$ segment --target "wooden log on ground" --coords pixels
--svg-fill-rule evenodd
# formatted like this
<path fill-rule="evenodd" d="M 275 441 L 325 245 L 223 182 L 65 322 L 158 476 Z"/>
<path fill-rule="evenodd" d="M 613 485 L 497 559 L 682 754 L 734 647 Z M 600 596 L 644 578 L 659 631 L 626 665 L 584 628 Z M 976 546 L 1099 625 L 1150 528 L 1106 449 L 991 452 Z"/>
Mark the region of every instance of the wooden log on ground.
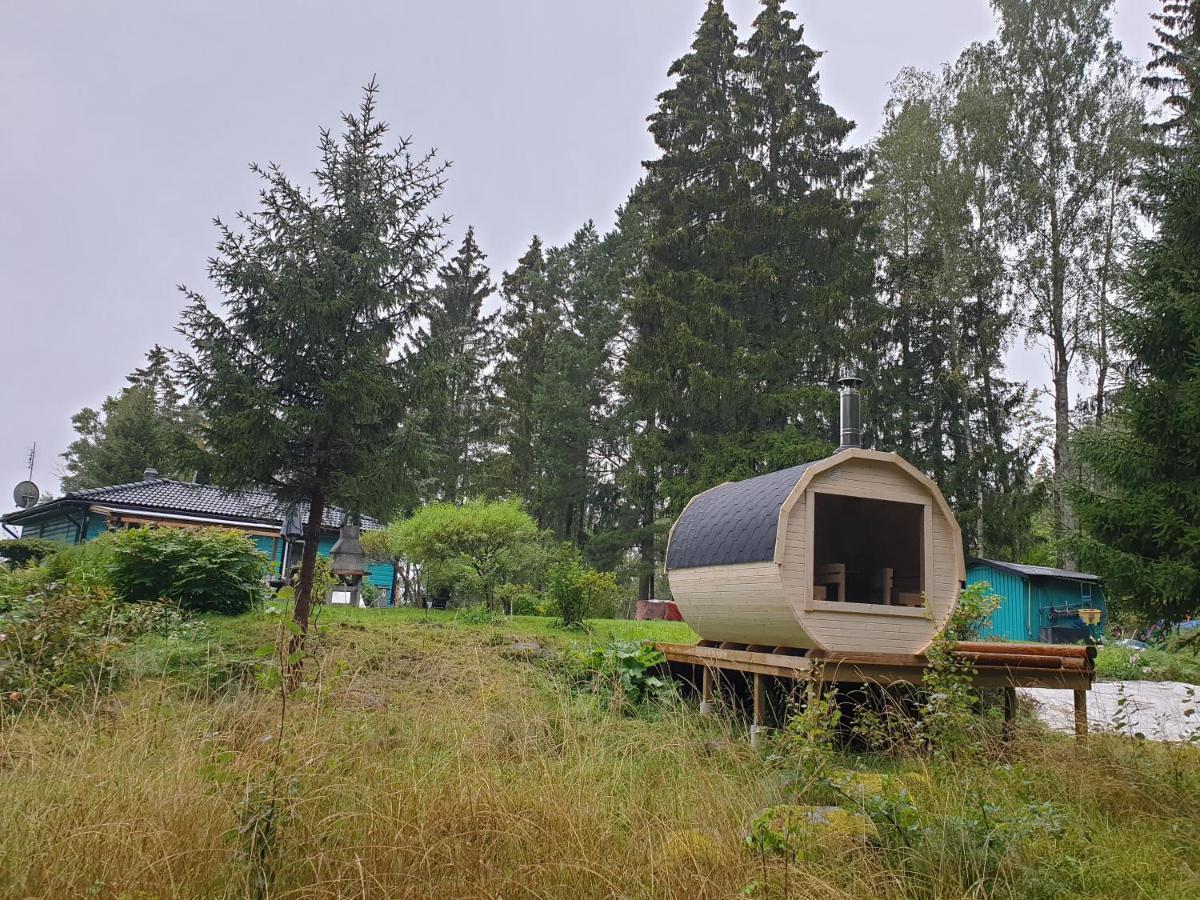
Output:
<path fill-rule="evenodd" d="M 1048 669 L 1059 669 L 1063 667 L 1063 659 L 1059 657 L 1006 653 L 1002 654 L 967 652 L 955 650 L 954 654 L 958 659 L 979 667 L 1022 667 Z"/>
<path fill-rule="evenodd" d="M 961 641 L 954 644 L 955 651 L 983 653 L 1014 653 L 1024 655 L 1044 656 L 1066 658 L 1094 659 L 1098 649 L 1093 645 L 1063 645 L 1029 644 L 1007 642 Z"/>

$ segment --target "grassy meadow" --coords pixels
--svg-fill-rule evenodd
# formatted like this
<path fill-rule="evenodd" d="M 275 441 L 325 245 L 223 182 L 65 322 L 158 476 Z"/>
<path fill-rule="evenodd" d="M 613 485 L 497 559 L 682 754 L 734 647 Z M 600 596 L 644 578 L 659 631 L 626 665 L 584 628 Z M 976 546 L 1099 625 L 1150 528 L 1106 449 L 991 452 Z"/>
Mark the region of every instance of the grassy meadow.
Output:
<path fill-rule="evenodd" d="M 585 634 L 533 617 L 473 625 L 446 613 L 324 609 L 306 667 L 306 686 L 286 702 L 252 677 L 265 663 L 255 652 L 277 636 L 277 622 L 261 613 L 212 619 L 187 639 L 147 638 L 126 649 L 119 675 L 63 704 L 27 707 L 0 720 L 0 895 L 8 897 L 441 897 L 1200 897 L 1200 750 L 1095 735 L 1084 749 L 1027 721 L 1008 749 L 988 743 L 952 757 L 834 752 L 825 763 L 881 786 L 877 798 L 845 791 L 839 799 L 879 824 L 871 841 L 817 833 L 786 854 L 746 840 L 762 810 L 785 803 L 828 803 L 829 787 L 798 776 L 802 737 L 782 735 L 753 750 L 735 716 L 700 717 L 687 702 L 631 706 L 588 686 L 559 651 L 620 638 L 694 639 L 682 624 L 596 621 Z"/>

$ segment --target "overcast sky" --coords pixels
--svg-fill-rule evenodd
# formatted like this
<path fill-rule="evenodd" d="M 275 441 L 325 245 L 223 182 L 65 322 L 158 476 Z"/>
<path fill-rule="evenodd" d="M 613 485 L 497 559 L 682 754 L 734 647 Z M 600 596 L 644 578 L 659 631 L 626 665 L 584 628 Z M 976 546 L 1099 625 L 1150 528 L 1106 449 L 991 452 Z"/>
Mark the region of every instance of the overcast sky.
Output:
<path fill-rule="evenodd" d="M 216 244 L 211 219 L 254 206 L 256 184 L 246 164 L 275 160 L 296 176 L 314 168 L 318 126 L 337 126 L 339 111 L 353 107 L 373 73 L 382 85 L 381 113 L 401 133 L 453 162 L 444 201 L 454 239 L 471 223 L 496 275 L 513 264 L 533 233 L 558 244 L 590 217 L 605 229 L 654 150 L 644 125 L 670 63 L 687 49 L 704 0 L 473 0 L 351 0 L 206 0 L 202 3 L 0 0 L 0 407 L 0 509 L 11 509 L 10 487 L 23 477 L 26 450 L 37 441 L 35 482 L 56 494 L 72 413 L 117 391 L 152 344 L 178 345 L 179 283 L 205 288 L 205 262 Z M 827 53 L 819 65 L 825 98 L 859 125 L 851 140 L 864 143 L 877 130 L 888 83 L 903 66 L 936 67 L 994 31 L 986 0 L 807 0 L 793 3 L 812 45 Z M 1155 0 L 1118 0 L 1116 31 L 1130 56 L 1144 58 Z M 1036 386 L 1046 382 L 1036 354 L 1017 352 L 1013 367 Z M 754 15 L 755 0 L 728 0 L 743 35 Z"/>

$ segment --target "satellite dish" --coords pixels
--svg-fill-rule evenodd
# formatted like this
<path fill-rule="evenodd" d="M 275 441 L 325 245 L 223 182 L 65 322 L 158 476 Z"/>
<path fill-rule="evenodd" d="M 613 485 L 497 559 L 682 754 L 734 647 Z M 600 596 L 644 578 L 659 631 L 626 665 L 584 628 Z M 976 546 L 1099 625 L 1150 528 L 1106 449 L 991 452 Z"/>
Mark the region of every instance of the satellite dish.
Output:
<path fill-rule="evenodd" d="M 16 485 L 13 492 L 14 501 L 19 508 L 24 509 L 30 508 L 37 503 L 40 497 L 40 490 L 34 482 L 27 480 L 23 480 Z"/>

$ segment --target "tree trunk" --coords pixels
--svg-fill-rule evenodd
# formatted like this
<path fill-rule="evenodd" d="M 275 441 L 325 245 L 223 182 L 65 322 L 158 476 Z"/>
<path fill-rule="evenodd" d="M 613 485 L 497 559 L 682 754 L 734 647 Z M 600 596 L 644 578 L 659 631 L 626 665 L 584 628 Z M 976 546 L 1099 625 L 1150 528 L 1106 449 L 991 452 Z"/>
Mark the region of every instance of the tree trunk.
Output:
<path fill-rule="evenodd" d="M 300 633 L 292 636 L 289 642 L 289 656 L 302 648 L 308 631 L 312 598 L 311 597 L 324 509 L 324 494 L 319 489 L 309 498 L 310 510 L 304 530 L 304 545 L 299 582 L 296 591 L 293 620 L 299 625 Z M 301 663 L 289 667 L 289 682 L 294 684 L 298 679 Z"/>
<path fill-rule="evenodd" d="M 656 561 L 655 557 L 654 518 L 655 508 L 653 480 L 648 474 L 642 487 L 639 546 L 640 564 L 638 599 L 643 601 L 654 599 L 654 576 Z"/>
<path fill-rule="evenodd" d="M 1075 531 L 1073 514 L 1065 490 L 1069 477 L 1070 456 L 1069 447 L 1069 366 L 1067 362 L 1066 351 L 1061 338 L 1055 338 L 1053 382 L 1054 386 L 1055 436 L 1053 456 L 1055 474 L 1054 495 L 1054 510 L 1057 565 L 1069 569 L 1073 563 L 1072 555 L 1064 543 Z"/>

